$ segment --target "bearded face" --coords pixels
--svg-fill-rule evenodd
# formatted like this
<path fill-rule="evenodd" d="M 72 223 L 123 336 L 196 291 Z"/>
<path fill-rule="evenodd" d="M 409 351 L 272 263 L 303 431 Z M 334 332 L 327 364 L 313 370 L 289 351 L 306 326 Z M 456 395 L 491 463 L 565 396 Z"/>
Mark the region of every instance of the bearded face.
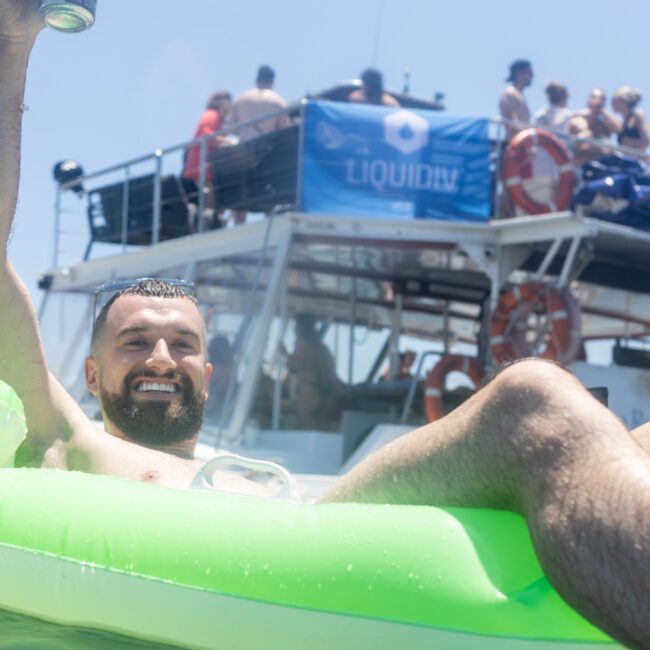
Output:
<path fill-rule="evenodd" d="M 150 371 L 134 370 L 126 375 L 121 390 L 115 393 L 108 392 L 100 381 L 99 392 L 100 400 L 106 417 L 113 423 L 132 441 L 149 446 L 169 445 L 191 439 L 200 429 L 202 425 L 205 401 L 204 393 L 197 391 L 189 377 L 177 371 L 159 375 Z M 158 395 L 162 386 L 167 386 L 170 391 L 170 399 L 147 399 L 147 392 Z"/>

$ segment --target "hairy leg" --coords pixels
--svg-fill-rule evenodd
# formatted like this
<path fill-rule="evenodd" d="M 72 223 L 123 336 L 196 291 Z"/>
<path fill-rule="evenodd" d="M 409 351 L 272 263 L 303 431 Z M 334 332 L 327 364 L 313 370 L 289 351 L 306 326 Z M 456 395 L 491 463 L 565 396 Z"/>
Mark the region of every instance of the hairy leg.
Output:
<path fill-rule="evenodd" d="M 553 585 L 574 608 L 611 635 L 631 647 L 650 648 L 650 458 L 613 414 L 589 395 L 574 377 L 548 362 L 527 360 L 507 368 L 487 386 L 446 418 L 410 433 L 368 458 L 337 483 L 322 500 L 507 508 L 525 515 L 540 562 Z"/>

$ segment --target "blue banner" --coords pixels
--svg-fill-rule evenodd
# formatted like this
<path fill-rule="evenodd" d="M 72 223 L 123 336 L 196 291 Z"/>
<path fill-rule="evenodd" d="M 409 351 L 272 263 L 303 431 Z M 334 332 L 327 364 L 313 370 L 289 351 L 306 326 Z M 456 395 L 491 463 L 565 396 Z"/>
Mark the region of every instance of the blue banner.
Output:
<path fill-rule="evenodd" d="M 396 218 L 426 218 L 446 220 L 487 221 L 490 215 L 491 177 L 489 166 L 488 120 L 452 116 L 431 111 L 399 109 L 367 105 L 314 101 L 306 106 L 302 156 L 300 206 L 305 211 L 363 216 L 386 216 Z"/>

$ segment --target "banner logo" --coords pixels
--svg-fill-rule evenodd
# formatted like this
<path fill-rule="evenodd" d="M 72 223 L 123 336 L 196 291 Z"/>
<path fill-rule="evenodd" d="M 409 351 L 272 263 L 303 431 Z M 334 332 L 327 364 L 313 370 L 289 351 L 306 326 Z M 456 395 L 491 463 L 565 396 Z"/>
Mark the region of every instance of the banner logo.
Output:
<path fill-rule="evenodd" d="M 391 113 L 384 118 L 384 133 L 386 142 L 402 153 L 406 155 L 410 154 L 426 146 L 429 140 L 429 132 L 430 126 L 427 120 L 407 110 L 400 110 Z"/>

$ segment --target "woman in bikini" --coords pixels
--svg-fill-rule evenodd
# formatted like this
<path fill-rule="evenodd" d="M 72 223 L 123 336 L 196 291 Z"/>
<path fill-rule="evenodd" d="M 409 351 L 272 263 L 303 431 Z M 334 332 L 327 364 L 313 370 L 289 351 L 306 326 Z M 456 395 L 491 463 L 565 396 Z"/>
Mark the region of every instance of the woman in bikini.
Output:
<path fill-rule="evenodd" d="M 613 110 L 622 115 L 623 119 L 622 127 L 618 134 L 618 144 L 628 147 L 639 149 L 645 151 L 650 141 L 650 132 L 647 121 L 642 111 L 636 108 L 641 100 L 641 95 L 638 90 L 627 86 L 618 89 L 614 94 L 612 98 L 612 106 Z"/>

